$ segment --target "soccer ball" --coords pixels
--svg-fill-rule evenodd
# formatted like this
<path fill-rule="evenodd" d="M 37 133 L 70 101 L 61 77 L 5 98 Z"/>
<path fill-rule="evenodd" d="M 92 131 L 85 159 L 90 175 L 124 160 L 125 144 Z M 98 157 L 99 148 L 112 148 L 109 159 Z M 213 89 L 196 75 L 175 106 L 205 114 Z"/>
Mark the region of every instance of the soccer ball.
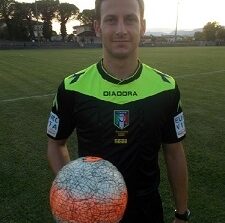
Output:
<path fill-rule="evenodd" d="M 63 223 L 117 223 L 122 219 L 127 203 L 127 189 L 123 178 L 121 174 L 113 164 L 101 158 L 89 156 L 79 158 L 69 163 L 60 170 L 52 184 L 50 192 L 50 204 L 52 212 L 56 222 Z"/>

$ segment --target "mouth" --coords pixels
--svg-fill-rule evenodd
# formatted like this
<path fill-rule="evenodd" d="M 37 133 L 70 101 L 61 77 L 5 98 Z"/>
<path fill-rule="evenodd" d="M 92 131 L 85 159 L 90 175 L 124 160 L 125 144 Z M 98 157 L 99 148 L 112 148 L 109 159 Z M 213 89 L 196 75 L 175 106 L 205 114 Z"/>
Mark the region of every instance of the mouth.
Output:
<path fill-rule="evenodd" d="M 131 41 L 128 40 L 114 40 L 111 42 L 120 43 L 126 43 Z"/>

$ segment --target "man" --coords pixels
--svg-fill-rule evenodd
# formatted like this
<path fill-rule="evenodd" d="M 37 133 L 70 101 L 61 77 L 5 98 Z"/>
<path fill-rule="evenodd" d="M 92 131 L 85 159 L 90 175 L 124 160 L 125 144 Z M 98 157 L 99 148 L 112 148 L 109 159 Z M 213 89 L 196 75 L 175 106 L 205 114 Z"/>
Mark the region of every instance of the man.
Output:
<path fill-rule="evenodd" d="M 173 78 L 149 67 L 138 60 L 138 46 L 141 38 L 145 32 L 144 7 L 143 0 L 96 0 L 96 14 L 95 29 L 97 36 L 101 37 L 103 46 L 103 59 L 97 63 L 64 79 L 57 92 L 50 117 L 47 131 L 49 136 L 48 147 L 48 159 L 53 170 L 56 174 L 70 159 L 66 145 L 66 141 L 76 127 L 78 138 L 78 150 L 79 156 L 99 156 L 113 163 L 123 175 L 128 189 L 128 205 L 122 223 L 163 223 L 163 213 L 161 200 L 158 191 L 159 181 L 158 152 L 162 144 L 167 167 L 168 175 L 174 197 L 176 211 L 173 223 L 182 223 L 188 221 L 189 211 L 187 205 L 187 169 L 185 156 L 181 141 L 185 136 L 184 118 L 180 104 L 180 94 L 176 83 Z"/>

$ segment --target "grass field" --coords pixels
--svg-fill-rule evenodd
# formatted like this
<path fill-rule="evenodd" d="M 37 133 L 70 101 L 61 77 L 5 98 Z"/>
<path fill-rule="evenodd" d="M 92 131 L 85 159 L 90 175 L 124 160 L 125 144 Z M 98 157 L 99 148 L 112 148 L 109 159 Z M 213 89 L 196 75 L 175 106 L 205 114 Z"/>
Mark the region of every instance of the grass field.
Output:
<path fill-rule="evenodd" d="M 101 58 L 101 49 L 85 50 L 73 49 L 69 50 L 18 50 L 0 51 L 0 223 L 49 223 L 53 222 L 49 206 L 49 191 L 53 177 L 48 165 L 46 154 L 46 146 L 47 138 L 45 133 L 47 121 L 54 94 L 58 85 L 64 77 L 87 66 Z M 192 223 L 225 223 L 225 217 L 225 47 L 186 48 L 144 48 L 140 49 L 141 60 L 149 65 L 174 76 L 178 82 L 182 95 L 183 108 L 185 113 L 188 135 L 184 142 L 189 166 L 189 174 L 190 186 L 189 191 L 190 201 L 189 205 L 192 211 Z M 164 164 L 161 158 L 161 191 L 165 213 L 166 223 L 170 223 L 173 216 L 173 207 Z M 72 138 L 69 143 L 72 157 L 76 158 L 76 142 Z"/>

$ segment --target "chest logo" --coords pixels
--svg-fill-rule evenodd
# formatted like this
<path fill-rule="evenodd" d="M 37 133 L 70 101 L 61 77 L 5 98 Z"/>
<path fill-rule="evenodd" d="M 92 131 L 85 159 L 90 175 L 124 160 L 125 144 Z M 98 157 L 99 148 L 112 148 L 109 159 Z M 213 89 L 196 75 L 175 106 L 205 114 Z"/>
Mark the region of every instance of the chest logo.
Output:
<path fill-rule="evenodd" d="M 123 129 L 127 127 L 128 125 L 129 127 L 129 110 L 114 110 L 114 125 L 117 127 L 122 130 Z"/>

